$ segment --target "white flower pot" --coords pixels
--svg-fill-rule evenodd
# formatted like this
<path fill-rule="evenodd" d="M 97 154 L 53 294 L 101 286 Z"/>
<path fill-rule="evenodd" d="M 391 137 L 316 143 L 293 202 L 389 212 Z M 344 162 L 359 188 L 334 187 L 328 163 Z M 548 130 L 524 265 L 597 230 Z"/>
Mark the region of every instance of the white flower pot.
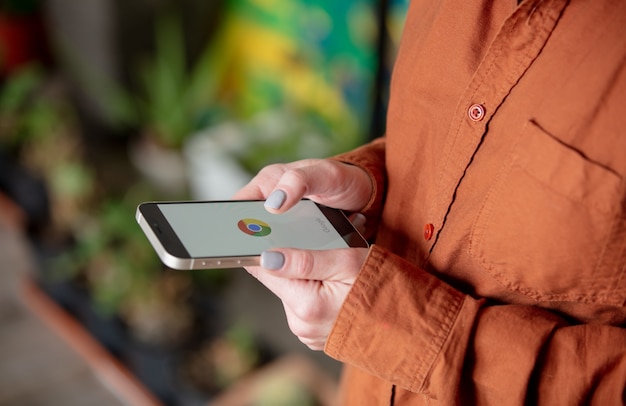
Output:
<path fill-rule="evenodd" d="M 251 175 L 243 169 L 237 160 L 233 158 L 233 153 L 239 149 L 245 147 L 241 131 L 235 124 L 226 123 L 190 137 L 184 147 L 184 155 L 187 162 L 191 198 L 198 200 L 228 200 L 240 189 L 250 181 Z"/>

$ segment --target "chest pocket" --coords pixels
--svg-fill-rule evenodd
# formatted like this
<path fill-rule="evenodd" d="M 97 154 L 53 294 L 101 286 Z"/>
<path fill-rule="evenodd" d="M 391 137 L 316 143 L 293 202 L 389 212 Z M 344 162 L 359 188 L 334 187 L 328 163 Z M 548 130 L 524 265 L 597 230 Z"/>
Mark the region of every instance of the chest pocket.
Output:
<path fill-rule="evenodd" d="M 602 304 L 623 305 L 626 298 L 626 224 L 621 201 L 624 185 L 621 177 L 613 171 L 587 158 L 582 154 L 549 135 L 533 122 L 528 122 L 513 152 L 486 196 L 472 229 L 469 252 L 492 277 L 505 287 L 539 301 L 572 301 Z"/>

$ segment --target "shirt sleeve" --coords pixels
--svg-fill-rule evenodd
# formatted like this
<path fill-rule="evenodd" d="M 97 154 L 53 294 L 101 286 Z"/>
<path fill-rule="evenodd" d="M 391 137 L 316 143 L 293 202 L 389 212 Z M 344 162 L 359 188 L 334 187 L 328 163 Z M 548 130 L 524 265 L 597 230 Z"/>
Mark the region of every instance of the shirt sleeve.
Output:
<path fill-rule="evenodd" d="M 373 235 L 379 223 L 386 192 L 387 177 L 385 167 L 385 137 L 380 137 L 367 144 L 348 152 L 334 157 L 333 159 L 346 163 L 358 166 L 367 172 L 372 183 L 372 194 L 369 201 L 361 211 L 367 218 L 367 238 Z"/>
<path fill-rule="evenodd" d="M 474 404 L 619 404 L 625 394 L 626 372 L 626 330 L 614 326 L 587 324 L 570 324 L 565 318 L 539 307 L 496 303 L 464 294 L 437 278 L 384 249 L 374 245 L 343 307 L 327 342 L 325 351 L 328 355 L 381 378 L 405 390 L 422 394 L 445 404 L 465 403 Z"/>

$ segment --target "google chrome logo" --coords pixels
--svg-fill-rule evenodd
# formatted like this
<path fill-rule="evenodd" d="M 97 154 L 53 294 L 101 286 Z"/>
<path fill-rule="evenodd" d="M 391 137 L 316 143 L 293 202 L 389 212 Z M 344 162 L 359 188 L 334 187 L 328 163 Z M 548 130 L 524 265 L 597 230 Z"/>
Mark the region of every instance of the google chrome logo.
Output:
<path fill-rule="evenodd" d="M 238 228 L 243 232 L 249 235 L 259 237 L 266 236 L 270 234 L 271 230 L 270 226 L 266 223 L 262 221 L 255 219 L 250 218 L 246 218 L 238 221 Z"/>

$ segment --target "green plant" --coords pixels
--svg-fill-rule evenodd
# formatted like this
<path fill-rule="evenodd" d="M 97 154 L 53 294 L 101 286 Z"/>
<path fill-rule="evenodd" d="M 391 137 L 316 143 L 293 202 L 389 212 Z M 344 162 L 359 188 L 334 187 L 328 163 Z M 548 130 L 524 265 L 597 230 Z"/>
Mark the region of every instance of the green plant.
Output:
<path fill-rule="evenodd" d="M 186 62 L 183 36 L 179 21 L 169 15 L 158 21 L 155 41 L 156 45 L 155 54 L 141 62 L 138 72 L 139 91 L 135 98 L 139 124 L 143 126 L 150 136 L 154 137 L 161 143 L 167 146 L 180 147 L 187 136 L 204 126 L 211 111 L 214 82 L 211 67 L 211 56 L 206 51 L 192 68 L 188 68 Z"/>
<path fill-rule="evenodd" d="M 99 101 L 109 124 L 115 127 L 127 127 L 139 129 L 144 135 L 164 147 L 179 148 L 187 137 L 213 120 L 213 116 L 221 114 L 221 107 L 214 105 L 217 76 L 214 72 L 214 55 L 209 44 L 190 67 L 185 52 L 185 43 L 180 21 L 174 14 L 166 14 L 156 20 L 154 36 L 154 50 L 143 55 L 130 63 L 135 67 L 131 74 L 131 82 L 127 87 L 100 75 L 96 67 L 91 67 L 70 49 L 60 48 L 61 53 L 84 88 Z"/>
<path fill-rule="evenodd" d="M 57 263 L 58 269 L 82 274 L 92 301 L 98 313 L 105 316 L 116 315 L 125 322 L 131 335 L 141 342 L 156 346 L 176 346 L 185 341 L 191 334 L 194 321 L 194 312 L 187 300 L 191 286 L 191 280 L 187 275 L 171 273 L 165 270 L 139 229 L 133 220 L 131 207 L 124 201 L 108 201 L 97 213 L 98 219 L 86 224 L 83 234 L 78 236 L 77 246 Z"/>
<path fill-rule="evenodd" d="M 45 180 L 51 199 L 53 228 L 70 230 L 74 228 L 76 219 L 88 203 L 95 190 L 93 170 L 84 162 L 82 145 L 74 111 L 64 91 L 63 84 L 53 79 L 40 66 L 32 65 L 18 70 L 8 78 L 0 91 L 0 145 L 7 150 L 28 170 Z"/>
<path fill-rule="evenodd" d="M 98 218 L 81 238 L 86 250 L 83 254 L 87 262 L 85 270 L 93 300 L 100 310 L 105 313 L 117 313 L 125 301 L 134 296 L 146 296 L 150 294 L 150 287 L 161 271 L 162 267 L 148 243 L 133 220 L 134 209 L 129 202 L 121 199 L 106 202 L 98 211 Z"/>
<path fill-rule="evenodd" d="M 137 201 L 152 200 L 150 189 L 137 184 L 122 196 L 108 199 L 82 218 L 82 227 L 76 235 L 76 246 L 54 261 L 56 273 L 66 278 L 75 277 L 84 280 L 96 309 L 101 315 L 116 315 L 124 321 L 132 335 L 139 341 L 152 345 L 170 347 L 183 344 L 193 331 L 197 311 L 190 300 L 195 292 L 205 293 L 208 285 L 219 286 L 224 283 L 226 273 L 218 270 L 196 273 L 175 271 L 165 268 L 140 228 L 134 220 Z"/>
<path fill-rule="evenodd" d="M 56 43 L 56 51 L 73 77 L 98 105 L 108 125 L 114 128 L 135 129 L 161 146 L 179 148 L 187 137 L 198 129 L 203 128 L 217 116 L 223 114 L 222 107 L 215 105 L 215 95 L 219 75 L 215 73 L 217 57 L 210 42 L 191 65 L 185 53 L 185 40 L 180 20 L 175 13 L 166 13 L 156 18 L 154 32 L 154 49 L 140 54 L 130 62 L 129 83 L 124 83 L 103 73 L 98 67 L 93 65 L 67 43 L 61 41 Z"/>
<path fill-rule="evenodd" d="M 41 97 L 41 90 L 44 85 L 45 73 L 39 66 L 31 65 L 21 69 L 9 77 L 0 89 L 0 140 L 4 144 L 15 148 L 21 143 L 47 136 L 62 124 L 64 115 L 62 111 L 63 108 L 48 97 Z"/>

